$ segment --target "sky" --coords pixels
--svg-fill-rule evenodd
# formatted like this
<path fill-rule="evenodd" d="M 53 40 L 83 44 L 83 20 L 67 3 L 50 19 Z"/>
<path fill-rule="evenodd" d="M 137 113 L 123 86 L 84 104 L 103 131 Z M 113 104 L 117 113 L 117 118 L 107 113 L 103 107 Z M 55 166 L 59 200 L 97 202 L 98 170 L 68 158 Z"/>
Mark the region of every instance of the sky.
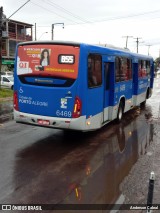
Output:
<path fill-rule="evenodd" d="M 51 40 L 52 25 L 54 28 L 54 40 L 73 41 L 95 44 L 102 44 L 111 45 L 124 48 L 126 45 L 126 36 L 129 36 L 127 44 L 128 49 L 133 52 L 137 52 L 136 40 L 138 37 L 139 43 L 138 53 L 150 55 L 156 58 L 160 56 L 160 0 L 56 0 L 0 0 L 0 6 L 3 6 L 3 11 L 7 18 L 28 23 L 33 25 L 33 39 L 35 39 L 35 22 L 36 26 L 37 40 Z"/>

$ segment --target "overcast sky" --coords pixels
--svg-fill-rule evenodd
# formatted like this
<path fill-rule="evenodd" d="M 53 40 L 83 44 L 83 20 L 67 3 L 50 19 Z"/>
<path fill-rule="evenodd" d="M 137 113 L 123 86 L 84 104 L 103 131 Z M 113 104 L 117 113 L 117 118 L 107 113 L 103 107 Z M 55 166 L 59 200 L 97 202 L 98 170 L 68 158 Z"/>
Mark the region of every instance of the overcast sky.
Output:
<path fill-rule="evenodd" d="M 148 49 L 150 44 L 149 54 L 155 57 L 159 57 L 160 47 L 160 0 L 56 0 L 31 0 L 10 18 L 12 19 L 37 25 L 37 39 L 44 40 L 51 39 L 51 25 L 57 23 L 64 23 L 65 26 L 63 30 L 62 25 L 54 25 L 54 40 L 67 40 L 98 44 L 110 44 L 121 47 L 125 47 L 126 43 L 126 38 L 122 36 L 134 36 L 128 40 L 128 47 L 131 51 L 136 52 L 136 39 L 138 36 L 140 42 L 139 47 L 139 53 L 148 54 Z M 0 0 L 0 6 L 3 6 L 4 13 L 8 18 L 20 7 L 28 1 L 26 0 Z M 33 25 L 33 35 L 35 30 Z"/>

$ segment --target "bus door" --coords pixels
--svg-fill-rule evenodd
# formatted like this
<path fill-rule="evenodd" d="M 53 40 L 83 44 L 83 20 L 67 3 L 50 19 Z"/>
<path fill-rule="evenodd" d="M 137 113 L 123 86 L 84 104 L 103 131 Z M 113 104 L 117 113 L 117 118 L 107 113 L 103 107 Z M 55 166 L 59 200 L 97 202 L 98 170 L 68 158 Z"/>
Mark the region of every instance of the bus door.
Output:
<path fill-rule="evenodd" d="M 138 63 L 133 63 L 133 94 L 136 98 L 138 94 Z M 133 104 L 136 105 L 136 102 Z"/>
<path fill-rule="evenodd" d="M 86 99 L 87 97 L 86 103 L 87 101 L 86 112 L 86 118 L 90 120 L 91 120 L 90 125 L 88 125 L 88 127 L 89 129 L 100 128 L 102 123 L 103 101 L 103 95 L 104 91 L 103 90 L 103 86 L 102 81 L 103 83 L 102 66 L 102 56 L 101 54 L 91 53 L 88 56 L 88 87 L 87 94 Z"/>
<path fill-rule="evenodd" d="M 113 63 L 111 62 L 103 62 L 104 76 L 104 95 L 103 102 L 104 100 L 103 105 L 103 122 L 107 122 L 105 121 L 109 120 L 109 107 L 111 104 L 111 84 L 112 80 L 111 71 L 113 68 Z"/>

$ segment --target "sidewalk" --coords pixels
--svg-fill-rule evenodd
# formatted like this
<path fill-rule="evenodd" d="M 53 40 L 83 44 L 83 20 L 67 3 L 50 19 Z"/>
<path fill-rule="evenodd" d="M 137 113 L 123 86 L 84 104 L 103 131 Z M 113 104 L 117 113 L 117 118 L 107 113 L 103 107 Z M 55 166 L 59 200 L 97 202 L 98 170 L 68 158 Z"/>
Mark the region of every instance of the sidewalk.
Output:
<path fill-rule="evenodd" d="M 153 137 L 151 140 L 151 142 L 143 155 L 139 156 L 139 158 L 135 165 L 134 165 L 130 171 L 128 176 L 125 178 L 121 184 L 121 192 L 122 190 L 124 197 L 125 195 L 125 203 L 128 204 L 147 204 L 148 193 L 149 189 L 149 181 L 150 175 L 153 170 L 155 177 L 153 195 L 153 202 L 154 206 L 159 205 L 160 205 L 160 150 L 160 108 L 159 97 L 156 95 L 159 95 L 160 90 L 159 89 L 159 84 L 157 84 L 157 86 L 158 90 L 153 94 L 153 98 L 149 100 L 152 104 L 152 117 L 148 122 L 153 128 Z M 146 211 L 142 210 L 134 210 L 131 212 L 136 213 L 140 213 L 144 212 L 146 213 Z M 160 212 L 160 211 L 153 210 L 152 213 Z M 126 213 L 128 213 L 127 210 Z"/>
<path fill-rule="evenodd" d="M 8 97 L 6 98 L 0 98 L 0 124 L 4 123 L 5 122 L 13 119 L 13 97 Z"/>
<path fill-rule="evenodd" d="M 160 204 L 160 152 L 160 122 L 157 129 L 157 130 L 154 134 L 153 141 L 151 145 L 147 148 L 145 155 L 140 156 L 140 157 L 129 173 L 129 175 L 125 178 L 121 184 L 121 189 L 123 192 L 125 196 L 126 200 L 125 199 L 126 204 L 135 204 L 133 203 L 140 204 L 146 204 L 147 202 L 148 190 L 150 174 L 153 171 L 155 174 L 154 190 L 153 195 L 153 204 Z M 136 211 L 137 213 L 140 211 Z"/>

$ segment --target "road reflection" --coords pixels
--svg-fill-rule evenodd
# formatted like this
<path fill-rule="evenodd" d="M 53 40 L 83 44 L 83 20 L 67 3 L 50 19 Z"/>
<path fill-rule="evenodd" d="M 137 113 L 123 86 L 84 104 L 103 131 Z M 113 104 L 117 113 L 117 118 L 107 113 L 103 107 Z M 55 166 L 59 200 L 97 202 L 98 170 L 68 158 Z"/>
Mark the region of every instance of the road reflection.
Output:
<path fill-rule="evenodd" d="M 153 137 L 154 127 L 150 121 L 152 114 L 150 106 L 142 110 L 138 108 L 126 114 L 121 124 L 117 124 L 113 122 L 100 130 L 95 132 L 85 133 L 66 132 L 60 131 L 53 135 L 40 141 L 38 141 L 30 146 L 17 152 L 13 177 L 14 195 L 12 194 L 8 200 L 13 203 L 25 203 L 54 204 L 58 203 L 65 204 L 114 204 L 123 193 L 121 190 L 120 185 L 138 159 L 140 155 L 145 154 L 147 146 L 152 142 Z"/>
<path fill-rule="evenodd" d="M 153 125 L 149 124 L 146 119 L 145 114 L 142 113 L 140 116 L 134 119 L 130 122 L 128 122 L 128 118 L 130 121 L 130 117 L 126 117 L 126 121 L 124 121 L 121 125 L 117 125 L 114 132 L 108 138 L 105 131 L 107 128 L 97 136 L 96 141 L 99 137 L 99 142 L 102 145 L 98 145 L 94 150 L 95 152 L 89 160 L 88 163 L 84 169 L 85 173 L 83 177 L 83 181 L 77 182 L 72 183 L 71 187 L 75 191 L 68 195 L 64 202 L 65 203 L 101 203 L 114 204 L 118 198 L 121 194 L 120 188 L 120 184 L 123 180 L 128 174 L 130 170 L 137 160 L 140 155 L 144 154 L 147 147 L 151 142 L 153 138 Z M 68 173 L 72 174 L 73 169 Z M 134 113 L 139 113 L 139 109 Z M 84 159 L 87 156 L 83 155 Z"/>

